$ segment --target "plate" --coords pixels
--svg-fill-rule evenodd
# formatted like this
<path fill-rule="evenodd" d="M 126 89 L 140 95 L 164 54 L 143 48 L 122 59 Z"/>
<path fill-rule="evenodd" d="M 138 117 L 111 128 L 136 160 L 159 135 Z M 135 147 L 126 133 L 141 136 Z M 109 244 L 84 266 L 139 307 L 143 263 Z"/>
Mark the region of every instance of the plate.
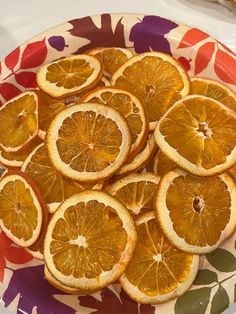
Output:
<path fill-rule="evenodd" d="M 221 81 L 236 91 L 236 55 L 221 43 L 200 30 L 161 17 L 136 14 L 105 14 L 75 19 L 55 27 L 35 37 L 10 53 L 0 64 L 0 105 L 26 89 L 36 88 L 35 78 L 37 69 L 43 64 L 72 54 L 81 53 L 94 47 L 107 47 L 111 46 L 126 47 L 133 50 L 137 53 L 148 51 L 161 51 L 171 54 L 180 61 L 191 76 L 203 76 Z M 112 285 L 93 295 L 77 296 L 68 295 L 50 286 L 44 279 L 42 262 L 34 259 L 22 249 L 17 247 L 2 233 L 0 233 L 0 291 L 2 303 L 14 313 L 63 314 L 81 313 L 86 314 L 94 313 L 101 314 L 178 314 L 189 313 L 193 314 L 210 313 L 220 313 L 236 301 L 236 234 L 211 254 L 201 257 L 201 269 L 191 289 L 179 298 L 167 303 L 156 306 L 139 304 L 131 300 L 124 292 L 118 283 Z"/>

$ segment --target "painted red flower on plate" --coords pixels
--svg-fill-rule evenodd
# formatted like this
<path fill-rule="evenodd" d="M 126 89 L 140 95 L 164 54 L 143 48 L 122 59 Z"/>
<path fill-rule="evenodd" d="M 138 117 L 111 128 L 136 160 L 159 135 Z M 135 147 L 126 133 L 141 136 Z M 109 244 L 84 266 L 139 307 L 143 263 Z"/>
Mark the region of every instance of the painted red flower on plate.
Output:
<path fill-rule="evenodd" d="M 3 282 L 4 275 L 4 271 L 6 266 L 6 261 L 9 261 L 10 263 L 17 264 L 23 264 L 28 262 L 32 260 L 32 256 L 29 254 L 23 249 L 12 245 L 12 241 L 9 239 L 7 237 L 2 231 L 0 234 L 0 281 Z"/>

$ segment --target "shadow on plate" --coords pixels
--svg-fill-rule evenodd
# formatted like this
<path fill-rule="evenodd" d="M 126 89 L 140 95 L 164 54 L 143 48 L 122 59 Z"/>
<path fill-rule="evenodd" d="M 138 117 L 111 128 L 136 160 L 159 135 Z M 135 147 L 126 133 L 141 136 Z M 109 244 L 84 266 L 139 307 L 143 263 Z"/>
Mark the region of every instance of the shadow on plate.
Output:
<path fill-rule="evenodd" d="M 218 2 L 209 0 L 177 0 L 189 8 L 190 8 L 194 10 L 197 10 L 202 13 L 208 15 L 210 15 L 222 21 L 225 21 L 227 17 L 227 22 L 234 24 L 236 23 L 236 7 L 235 10 L 231 10 L 219 4 Z"/>
<path fill-rule="evenodd" d="M 0 41 L 1 45 L 0 54 L 0 61 L 8 55 L 11 51 L 15 49 L 18 45 L 15 40 L 12 36 L 7 29 L 0 24 Z"/>

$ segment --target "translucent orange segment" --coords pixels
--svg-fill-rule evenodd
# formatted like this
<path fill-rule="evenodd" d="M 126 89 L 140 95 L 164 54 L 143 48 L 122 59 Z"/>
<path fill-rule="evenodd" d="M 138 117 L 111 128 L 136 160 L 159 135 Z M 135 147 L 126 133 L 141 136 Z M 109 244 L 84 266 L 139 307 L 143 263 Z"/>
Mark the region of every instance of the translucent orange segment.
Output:
<path fill-rule="evenodd" d="M 193 94 L 203 95 L 214 99 L 219 101 L 231 109 L 235 111 L 236 111 L 236 93 L 234 98 L 231 94 L 230 95 L 227 89 L 226 90 L 222 84 L 222 87 L 217 83 L 206 81 L 202 80 L 195 80 L 191 82 L 191 86 L 190 93 Z"/>
<path fill-rule="evenodd" d="M 161 150 L 159 150 L 154 159 L 154 170 L 153 168 L 155 174 L 162 176 L 169 172 L 177 167 L 175 163 L 170 160 Z"/>
<path fill-rule="evenodd" d="M 176 289 L 178 284 L 186 280 L 191 270 L 192 260 L 192 255 L 183 252 L 173 247 L 165 237 L 157 223 L 156 218 L 154 218 L 145 223 L 143 223 L 137 226 L 138 241 L 134 253 L 133 257 L 125 272 L 126 277 L 133 285 L 137 286 L 140 291 L 148 296 L 153 296 L 166 294 Z"/>
<path fill-rule="evenodd" d="M 157 191 L 157 184 L 153 182 L 147 181 L 138 181 L 140 182 L 135 182 L 129 183 L 125 185 L 118 190 L 115 195 L 115 198 L 119 200 L 121 202 L 129 209 L 131 213 L 136 215 L 153 210 L 153 201 Z"/>
<path fill-rule="evenodd" d="M 23 96 L 7 103 L 0 111 L 0 143 L 7 147 L 15 148 L 23 146 L 24 144 L 28 142 L 29 138 L 33 136 L 37 130 L 38 126 L 37 119 L 38 110 L 38 106 L 36 102 L 36 97 L 32 95 L 24 95 Z"/>
<path fill-rule="evenodd" d="M 189 161 L 206 169 L 208 169 L 224 163 L 228 155 L 230 155 L 236 144 L 236 120 L 234 116 L 212 100 L 203 98 L 199 97 L 192 99 L 190 98 L 175 106 L 167 115 L 160 124 L 160 132 L 165 137 L 165 141 L 181 155 Z"/>
<path fill-rule="evenodd" d="M 108 49 L 104 49 L 93 55 L 95 56 L 100 60 L 101 60 L 104 66 L 105 72 L 109 74 L 110 75 L 114 74 L 116 70 L 120 68 L 128 59 L 127 55 L 123 52 L 121 50 L 110 48 L 106 48 Z"/>
<path fill-rule="evenodd" d="M 50 124 L 54 117 L 62 110 L 66 108 L 66 106 L 63 102 L 53 98 L 41 91 L 40 94 L 41 99 L 39 109 L 39 129 L 43 131 L 47 131 Z"/>
<path fill-rule="evenodd" d="M 92 74 L 94 70 L 86 60 L 80 59 L 62 59 L 62 60 L 52 64 L 48 66 L 47 70 L 46 79 L 48 81 L 55 84 L 56 86 L 65 88 L 66 89 L 70 89 L 78 87 L 83 85 L 88 79 Z"/>
<path fill-rule="evenodd" d="M 118 128 L 117 124 L 112 120 L 92 111 L 87 111 L 85 112 L 78 112 L 73 114 L 72 117 L 65 119 L 59 131 L 59 138 L 57 142 L 58 151 L 63 162 L 69 164 L 72 169 L 79 171 L 95 172 L 104 170 L 106 168 L 115 161 L 120 151 L 120 147 L 122 143 L 122 134 Z"/>
<path fill-rule="evenodd" d="M 1 156 L 8 161 L 14 161 L 23 162 L 28 156 L 42 141 L 39 137 L 36 137 L 29 142 L 25 147 L 20 150 L 16 152 L 6 152 L 3 150 L 1 150 Z M 5 160 L 1 160 L 1 157 L 0 159 L 3 164 Z"/>
<path fill-rule="evenodd" d="M 149 56 L 145 56 L 142 60 L 138 61 L 127 67 L 119 78 L 115 81 L 115 86 L 128 90 L 141 98 L 146 106 L 150 123 L 151 122 L 158 121 L 171 105 L 177 100 L 181 98 L 179 93 L 183 88 L 183 80 L 175 66 L 157 57 Z"/>
<path fill-rule="evenodd" d="M 29 190 L 22 181 L 18 180 L 13 181 L 9 181 L 3 188 L 0 193 L 0 218 L 5 226 L 16 238 L 21 239 L 23 238 L 25 242 L 26 241 L 32 238 L 34 230 L 36 229 L 38 222 L 38 210 L 34 204 L 34 200 Z"/>
<path fill-rule="evenodd" d="M 121 220 L 114 209 L 99 202 L 91 200 L 86 203 L 79 203 L 75 206 L 69 207 L 65 212 L 64 217 L 58 220 L 53 230 L 50 251 L 53 256 L 53 260 L 57 269 L 65 275 L 72 275 L 77 278 L 83 277 L 90 278 L 94 278 L 100 275 L 102 271 L 108 271 L 120 260 L 121 254 L 125 247 L 127 240 L 127 234 L 123 228 L 123 224 Z"/>
<path fill-rule="evenodd" d="M 86 101 L 87 102 L 103 104 L 107 105 L 118 111 L 125 117 L 129 127 L 130 127 L 131 137 L 131 152 L 137 152 L 137 145 L 140 146 L 139 144 L 135 143 L 137 139 L 141 132 L 143 133 L 144 124 L 146 123 L 146 116 L 140 110 L 132 99 L 129 94 L 113 91 L 115 92 L 107 91 L 101 92 L 99 96 L 95 96 L 96 92 L 91 93 L 91 97 L 87 94 Z"/>
<path fill-rule="evenodd" d="M 61 175 L 53 166 L 50 161 L 46 147 L 43 145 L 37 149 L 29 162 L 25 168 L 24 172 L 36 183 L 44 199 L 47 204 L 51 204 L 57 202 L 61 202 L 73 194 L 78 193 L 84 190 L 84 187 L 80 183 L 66 178 Z"/>
<path fill-rule="evenodd" d="M 173 223 L 173 228 L 180 238 L 183 238 L 188 244 L 201 247 L 216 244 L 229 221 L 230 217 L 231 198 L 226 184 L 218 177 L 199 178 L 189 175 L 176 177 L 167 191 L 166 200 L 167 207 L 170 213 L 171 220 Z"/>

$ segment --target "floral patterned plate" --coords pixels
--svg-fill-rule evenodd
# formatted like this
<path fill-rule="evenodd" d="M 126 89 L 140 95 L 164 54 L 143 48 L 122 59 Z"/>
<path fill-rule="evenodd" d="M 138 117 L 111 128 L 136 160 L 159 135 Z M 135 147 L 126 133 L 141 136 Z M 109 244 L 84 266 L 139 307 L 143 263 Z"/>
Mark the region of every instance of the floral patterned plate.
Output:
<path fill-rule="evenodd" d="M 24 90 L 36 87 L 35 76 L 38 67 L 47 62 L 63 57 L 82 52 L 94 47 L 109 46 L 127 47 L 138 53 L 152 50 L 161 51 L 171 54 L 181 62 L 191 76 L 195 75 L 208 77 L 219 80 L 236 90 L 236 55 L 226 47 L 200 30 L 156 16 L 148 16 L 137 14 L 105 14 L 97 16 L 80 18 L 70 21 L 44 32 L 16 49 L 5 58 L 0 64 L 0 105 Z M 13 313 L 42 314 L 72 314 L 76 313 L 85 314 L 93 313 L 102 314 L 182 314 L 221 313 L 231 304 L 236 301 L 236 234 L 219 248 L 201 259 L 201 269 L 190 291 L 179 298 L 167 303 L 155 306 L 138 304 L 130 299 L 117 283 L 93 295 L 81 296 L 68 295 L 50 286 L 44 279 L 42 262 L 35 260 L 21 248 L 16 247 L 4 234 L 0 232 L 0 291 L 2 303 Z"/>

